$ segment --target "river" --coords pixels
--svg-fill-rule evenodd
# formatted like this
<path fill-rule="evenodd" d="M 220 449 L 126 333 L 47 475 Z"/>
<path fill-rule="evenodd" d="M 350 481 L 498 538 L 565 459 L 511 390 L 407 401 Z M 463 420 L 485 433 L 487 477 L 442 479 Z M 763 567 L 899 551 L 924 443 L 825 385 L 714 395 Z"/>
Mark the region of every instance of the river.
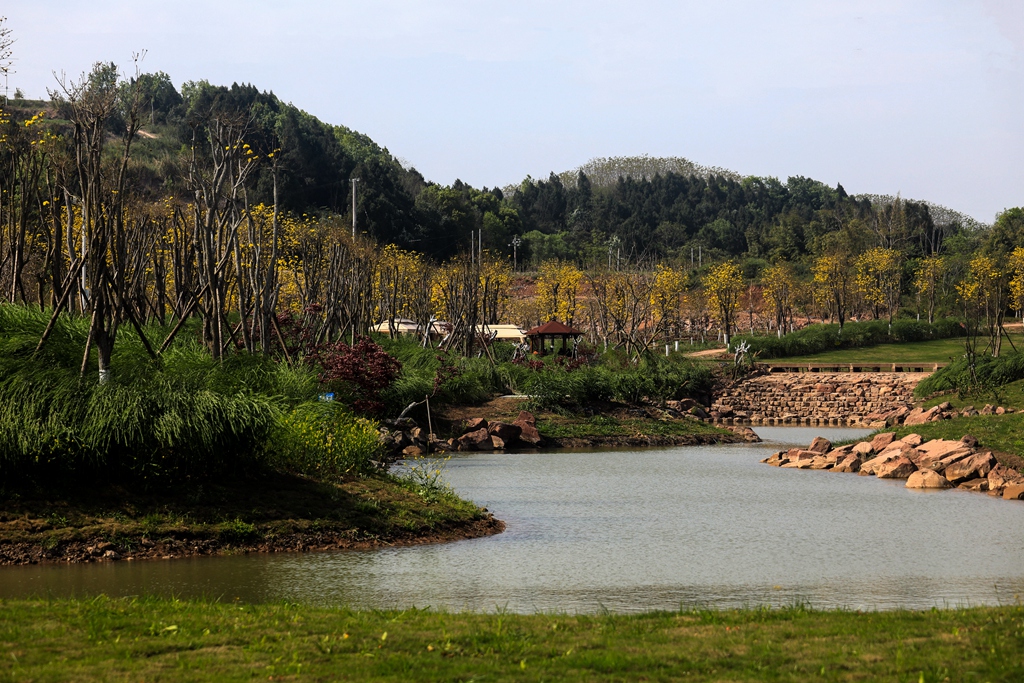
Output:
<path fill-rule="evenodd" d="M 446 477 L 457 493 L 487 507 L 508 525 L 504 534 L 447 544 L 361 551 L 258 555 L 79 565 L 40 565 L 0 569 L 0 597 L 153 594 L 249 601 L 290 601 L 369 608 L 433 607 L 454 610 L 532 612 L 633 612 L 661 609 L 803 604 L 820 608 L 879 609 L 1016 603 L 1024 593 L 1024 502 L 1009 502 L 966 491 L 910 491 L 899 481 L 825 472 L 772 468 L 758 462 L 783 444 L 806 444 L 816 435 L 850 439 L 866 432 L 847 429 L 756 428 L 767 443 L 610 451 L 464 455 L 449 461 Z"/>

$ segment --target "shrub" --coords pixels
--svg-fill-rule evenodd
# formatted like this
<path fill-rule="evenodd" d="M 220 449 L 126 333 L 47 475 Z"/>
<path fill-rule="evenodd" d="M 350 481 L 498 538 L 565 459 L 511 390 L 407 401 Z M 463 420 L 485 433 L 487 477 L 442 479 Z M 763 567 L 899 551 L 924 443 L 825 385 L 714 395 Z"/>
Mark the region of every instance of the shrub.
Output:
<path fill-rule="evenodd" d="M 270 463 L 277 467 L 321 478 L 337 478 L 349 473 L 370 471 L 380 450 L 380 442 L 375 422 L 354 415 L 344 405 L 334 401 L 317 401 L 300 404 L 283 416 L 271 442 Z"/>

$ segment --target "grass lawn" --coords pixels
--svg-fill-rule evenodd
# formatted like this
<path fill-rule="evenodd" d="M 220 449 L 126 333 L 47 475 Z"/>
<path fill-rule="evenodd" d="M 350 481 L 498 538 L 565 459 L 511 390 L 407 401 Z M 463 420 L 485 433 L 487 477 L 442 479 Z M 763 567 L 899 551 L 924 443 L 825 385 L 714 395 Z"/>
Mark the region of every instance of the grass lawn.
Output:
<path fill-rule="evenodd" d="M 959 410 L 971 405 L 980 410 L 986 403 L 995 406 L 1012 407 L 1018 409 L 1024 409 L 1024 380 L 1019 380 L 1008 384 L 985 391 L 980 391 L 961 398 L 955 393 L 947 394 L 929 399 L 922 404 L 925 407 L 931 407 L 947 401 Z"/>
<path fill-rule="evenodd" d="M 837 350 L 817 354 L 779 359 L 764 360 L 766 364 L 815 363 L 897 363 L 901 362 L 914 363 L 948 363 L 950 358 L 963 355 L 963 339 L 944 339 L 921 342 L 898 344 L 884 344 L 871 347 Z"/>
<path fill-rule="evenodd" d="M 0 601 L 0 681 L 129 680 L 217 681 L 252 680 L 468 681 L 621 680 L 685 681 L 946 681 L 951 680 L 1024 681 L 1024 607 L 866 613 L 760 609 L 591 616 L 434 613 L 427 611 L 355 611 L 294 605 L 249 605 L 99 597 L 91 600 Z"/>

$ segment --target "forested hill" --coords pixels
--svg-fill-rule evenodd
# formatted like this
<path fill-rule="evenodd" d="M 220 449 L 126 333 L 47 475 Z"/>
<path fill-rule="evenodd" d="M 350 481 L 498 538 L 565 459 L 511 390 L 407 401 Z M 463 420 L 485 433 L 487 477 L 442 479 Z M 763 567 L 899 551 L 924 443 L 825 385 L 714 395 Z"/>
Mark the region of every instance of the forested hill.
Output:
<path fill-rule="evenodd" d="M 589 263 L 606 259 L 676 259 L 734 257 L 798 260 L 840 241 L 855 249 L 868 244 L 898 247 L 910 256 L 938 252 L 947 238 L 973 226 L 965 216 L 920 202 L 883 197 L 857 197 L 809 178 L 793 177 L 784 182 L 774 178 L 746 177 L 724 169 L 701 166 L 683 158 L 628 157 L 595 159 L 570 172 L 551 173 L 547 180 L 528 179 L 504 189 L 474 188 L 458 180 L 448 187 L 429 182 L 413 168 L 405 168 L 388 150 L 366 136 L 340 125 L 331 125 L 251 85 L 214 86 L 206 82 L 190 82 L 177 89 L 165 73 L 142 75 L 147 122 L 134 149 L 132 169 L 149 199 L 190 198 L 186 173 L 192 144 L 207 145 L 211 122 L 218 120 L 244 123 L 244 141 L 265 161 L 275 151 L 279 206 L 292 212 L 330 214 L 349 223 L 352 179 L 358 178 L 358 228 L 381 242 L 392 242 L 442 260 L 468 248 L 474 231 L 482 231 L 484 247 L 512 255 L 512 242 L 518 237 L 520 263 L 559 257 Z M 15 120 L 45 110 L 54 129 L 68 128 L 58 97 L 53 103 L 13 100 L 4 108 Z M 274 164 L 262 163 L 251 179 L 250 201 L 273 201 Z M 115 65 L 98 63 L 88 78 L 96 82 L 118 79 Z M 107 123 L 112 136 L 125 124 L 115 117 Z"/>

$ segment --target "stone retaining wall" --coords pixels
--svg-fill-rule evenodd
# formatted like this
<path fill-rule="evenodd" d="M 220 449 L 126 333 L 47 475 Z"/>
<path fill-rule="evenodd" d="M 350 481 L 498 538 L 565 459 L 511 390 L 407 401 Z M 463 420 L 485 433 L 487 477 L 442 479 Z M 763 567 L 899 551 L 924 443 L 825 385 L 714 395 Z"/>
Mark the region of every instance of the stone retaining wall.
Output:
<path fill-rule="evenodd" d="M 740 380 L 729 385 L 716 397 L 711 409 L 712 421 L 723 424 L 868 426 L 878 428 L 897 423 L 914 407 L 913 391 L 917 384 L 929 375 L 925 373 L 774 373 Z"/>

